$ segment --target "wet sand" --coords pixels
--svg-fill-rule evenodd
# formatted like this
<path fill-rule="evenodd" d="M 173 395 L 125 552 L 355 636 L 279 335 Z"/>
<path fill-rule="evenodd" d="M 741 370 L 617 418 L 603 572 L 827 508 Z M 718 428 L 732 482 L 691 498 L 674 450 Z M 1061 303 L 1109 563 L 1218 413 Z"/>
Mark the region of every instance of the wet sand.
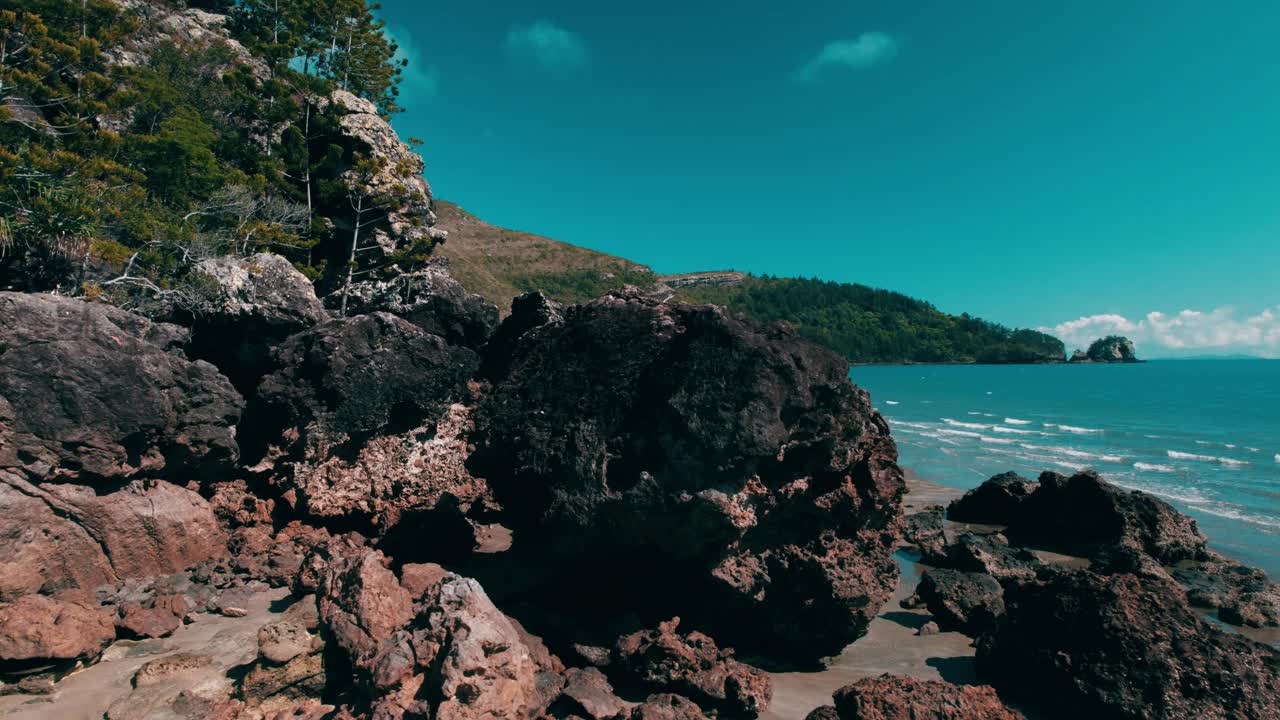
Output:
<path fill-rule="evenodd" d="M 902 609 L 898 603 L 913 593 L 925 566 L 917 562 L 915 553 L 903 550 L 897 554 L 901 574 L 897 590 L 868 628 L 868 633 L 847 648 L 822 671 L 770 673 L 774 689 L 774 698 L 770 709 L 760 717 L 769 720 L 802 720 L 813 708 L 831 703 L 831 695 L 836 690 L 859 679 L 888 673 L 964 684 L 975 682 L 974 660 L 975 650 L 969 637 L 953 631 L 927 636 L 916 636 L 916 630 L 932 618 L 928 611 Z M 929 482 L 905 468 L 909 494 L 904 498 L 904 511 L 909 514 L 936 504 L 944 505 L 961 495 L 963 491 Z"/>

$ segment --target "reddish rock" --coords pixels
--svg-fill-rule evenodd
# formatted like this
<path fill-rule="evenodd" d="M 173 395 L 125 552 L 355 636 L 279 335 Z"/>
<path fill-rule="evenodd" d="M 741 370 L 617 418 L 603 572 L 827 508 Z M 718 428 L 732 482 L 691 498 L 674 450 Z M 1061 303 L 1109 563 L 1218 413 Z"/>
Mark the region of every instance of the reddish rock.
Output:
<path fill-rule="evenodd" d="M 968 491 L 960 498 L 951 502 L 947 509 L 947 518 L 958 522 L 1007 525 L 1015 519 L 1021 511 L 1022 505 L 1037 487 L 1037 484 L 1013 472 L 1007 472 L 992 477 L 984 482 L 977 488 Z"/>
<path fill-rule="evenodd" d="M 565 673 L 566 681 L 563 691 L 562 705 L 570 706 L 560 708 L 557 714 L 574 712 L 592 720 L 607 720 L 620 716 L 627 705 L 617 697 L 607 679 L 601 671 L 593 667 L 584 669 L 572 668 Z"/>
<path fill-rule="evenodd" d="M 174 350 L 185 338 L 185 331 L 171 325 L 158 324 L 111 306 L 51 295 L 2 292 L 0 296 L 0 469 L 20 470 L 35 482 L 52 477 L 90 482 L 152 476 L 213 478 L 231 468 L 238 454 L 234 431 L 244 402 L 226 378 L 206 362 L 191 362 Z"/>
<path fill-rule="evenodd" d="M 1180 566 L 1172 571 L 1172 576 L 1186 587 L 1189 600 L 1196 605 L 1217 609 L 1219 619 L 1232 624 L 1253 627 L 1280 627 L 1280 587 L 1270 581 L 1263 571 L 1212 554 L 1209 560 L 1189 566 Z"/>
<path fill-rule="evenodd" d="M 630 716 L 631 720 L 702 720 L 706 717 L 699 706 L 688 699 L 678 695 L 666 693 L 651 695 L 641 704 L 632 709 Z"/>
<path fill-rule="evenodd" d="M 51 592 L 68 588 L 92 589 L 121 580 L 175 573 L 226 553 L 226 539 L 206 501 L 193 491 L 159 480 L 136 480 L 115 491 L 103 494 L 86 485 L 55 483 L 33 485 L 15 474 L 0 473 L 0 513 L 16 521 L 0 532 L 0 568 L 13 571 L 0 573 L 0 600 L 36 591 Z"/>
<path fill-rule="evenodd" d="M 413 599 L 400 585 L 395 575 L 387 566 L 387 559 L 377 551 L 367 550 L 362 552 L 338 556 L 331 560 L 320 577 L 317 593 L 319 616 L 333 642 L 343 650 L 357 669 L 371 669 L 381 644 L 407 625 L 414 615 Z"/>
<path fill-rule="evenodd" d="M 488 348 L 485 368 L 495 383 L 479 405 L 473 472 L 488 479 L 521 544 L 535 545 L 547 566 L 546 591 L 574 598 L 593 613 L 620 593 L 636 608 L 687 616 L 735 645 L 778 656 L 809 660 L 836 653 L 861 634 L 895 587 L 897 568 L 891 557 L 901 522 L 902 477 L 885 420 L 871 408 L 867 394 L 848 383 L 847 361 L 780 326 L 759 327 L 715 307 L 660 303 L 626 290 L 558 313 L 531 299 L 517 303 Z M 573 574 L 555 573 L 555 567 L 574 568 Z"/>
<path fill-rule="evenodd" d="M 1045 570 L 1039 579 L 1005 585 L 1006 613 L 995 631 L 978 642 L 978 676 L 1003 692 L 1059 717 L 1137 718 L 1280 718 L 1280 651 L 1210 625 L 1189 606 L 1182 589 L 1170 580 L 1129 574 L 1101 575 L 1087 571 Z"/>
<path fill-rule="evenodd" d="M 430 589 L 449 574 L 442 566 L 434 563 L 408 563 L 402 566 L 400 576 L 400 583 L 410 594 L 416 600 L 420 598 Z"/>
<path fill-rule="evenodd" d="M 263 498 L 249 489 L 248 485 L 243 479 L 214 483 L 209 503 L 216 516 L 228 527 L 239 527 L 271 524 L 275 504 L 273 500 Z"/>
<path fill-rule="evenodd" d="M 120 607 L 116 627 L 121 637 L 134 638 L 157 638 L 169 636 L 180 627 L 187 612 L 187 603 L 183 595 L 170 594 L 156 596 L 144 602 L 130 602 Z"/>
<path fill-rule="evenodd" d="M 959 686 L 941 681 L 930 681 L 885 674 L 875 678 L 867 678 L 842 688 L 832 695 L 836 705 L 817 709 L 808 716 L 809 720 L 1024 720 L 1023 714 L 1005 706 L 992 688 L 985 686 Z"/>
<path fill-rule="evenodd" d="M 686 695 L 705 707 L 718 709 L 735 716 L 755 716 L 766 710 L 772 698 L 772 687 L 768 676 L 760 670 L 733 659 L 731 652 L 720 650 L 711 638 L 699 632 L 677 633 L 680 618 L 659 624 L 657 629 L 638 632 L 619 638 L 614 651 L 616 665 L 621 671 L 656 690 Z"/>
<path fill-rule="evenodd" d="M 60 599 L 30 594 L 0 608 L 0 674 L 20 672 L 32 667 L 55 666 L 96 659 L 116 635 L 113 614 L 82 597 L 69 596 Z"/>

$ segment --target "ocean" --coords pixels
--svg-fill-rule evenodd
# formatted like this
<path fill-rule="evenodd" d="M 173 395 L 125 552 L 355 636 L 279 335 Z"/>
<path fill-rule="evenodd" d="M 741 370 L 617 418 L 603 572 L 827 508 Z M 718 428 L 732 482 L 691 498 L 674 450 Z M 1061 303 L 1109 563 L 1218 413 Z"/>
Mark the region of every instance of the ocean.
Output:
<path fill-rule="evenodd" d="M 851 380 L 870 391 L 873 405 L 888 418 L 899 448 L 900 462 L 928 480 L 960 488 L 972 488 L 996 473 L 1012 470 L 1032 479 L 1045 469 L 1066 473 L 1090 467 L 1118 486 L 1153 493 L 1195 518 L 1214 549 L 1265 570 L 1273 579 L 1280 578 L 1280 360 L 1167 360 L 1127 365 L 910 366 L 860 366 L 851 368 Z"/>

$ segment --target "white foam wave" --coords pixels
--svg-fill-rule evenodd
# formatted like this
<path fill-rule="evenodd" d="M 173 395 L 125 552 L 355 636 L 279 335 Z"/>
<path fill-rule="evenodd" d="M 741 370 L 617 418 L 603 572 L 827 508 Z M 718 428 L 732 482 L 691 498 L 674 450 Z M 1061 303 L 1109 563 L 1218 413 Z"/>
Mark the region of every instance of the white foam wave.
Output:
<path fill-rule="evenodd" d="M 1201 445 L 1209 445 L 1214 444 L 1209 441 L 1201 440 L 1195 440 L 1196 444 Z"/>
<path fill-rule="evenodd" d="M 1208 514 L 1270 528 L 1280 528 L 1280 521 L 1274 516 L 1261 516 L 1241 511 L 1233 506 L 1220 503 L 1212 503 L 1191 501 L 1190 503 L 1197 509 Z"/>
<path fill-rule="evenodd" d="M 1073 434 L 1097 434 L 1105 432 L 1100 429 L 1081 427 L 1059 424 L 1045 423 L 1043 427 L 1057 429 L 1061 431 Z"/>
<path fill-rule="evenodd" d="M 934 426 L 926 423 L 922 423 L 900 420 L 890 420 L 890 426 L 898 426 L 910 428 L 925 429 L 930 429 Z"/>
<path fill-rule="evenodd" d="M 1034 431 L 1010 428 L 997 425 L 992 428 L 993 431 L 1001 433 L 1023 435 L 1043 435 L 1045 434 Z"/>
<path fill-rule="evenodd" d="M 900 405 L 899 401 L 887 400 L 889 401 L 885 401 L 886 406 L 887 405 Z"/>
<path fill-rule="evenodd" d="M 1230 458 L 1181 452 L 1172 450 L 1166 451 L 1167 456 L 1173 459 L 1185 460 L 1203 462 L 1212 462 L 1234 467 L 1246 466 L 1251 464 L 1247 461 Z M 1280 462 L 1280 455 L 1277 455 L 1277 462 Z"/>
<path fill-rule="evenodd" d="M 1168 465 L 1157 464 L 1153 463 L 1135 462 L 1132 467 L 1140 471 L 1167 473 L 1177 472 L 1178 468 Z"/>
<path fill-rule="evenodd" d="M 991 425 L 976 423 L 971 423 L 963 422 L 948 418 L 943 418 L 943 422 L 951 426 L 982 430 L 990 429 Z"/>
<path fill-rule="evenodd" d="M 971 438 L 980 438 L 983 436 L 978 433 L 964 430 L 944 429 L 946 428 L 938 430 L 938 432 L 943 434 Z"/>
<path fill-rule="evenodd" d="M 1010 445 L 1016 443 L 1017 439 L 1007 438 L 1000 438 L 982 435 L 980 439 L 985 443 L 1004 445 Z"/>
<path fill-rule="evenodd" d="M 1032 424 L 1032 421 L 1013 418 L 1007 417 L 1004 419 L 1004 423 L 1010 425 L 1028 425 Z"/>
<path fill-rule="evenodd" d="M 1244 449 L 1250 452 L 1255 453 L 1260 452 L 1260 448 L 1246 446 Z"/>
<path fill-rule="evenodd" d="M 1125 461 L 1124 456 L 1093 453 L 1064 447 L 1054 446 L 1043 446 L 1031 444 L 1022 444 L 1023 448 L 1031 450 L 1059 455 L 1088 460 L 1094 460 L 1102 462 L 1121 463 Z"/>

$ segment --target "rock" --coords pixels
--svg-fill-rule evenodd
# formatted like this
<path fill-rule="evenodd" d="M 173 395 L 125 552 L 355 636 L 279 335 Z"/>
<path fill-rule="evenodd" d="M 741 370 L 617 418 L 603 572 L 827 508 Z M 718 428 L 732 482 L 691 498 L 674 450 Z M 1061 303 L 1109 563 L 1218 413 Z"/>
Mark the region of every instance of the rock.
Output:
<path fill-rule="evenodd" d="M 562 696 L 572 701 L 574 708 L 593 720 L 606 720 L 619 717 L 627 706 L 613 693 L 613 688 L 600 670 L 593 667 L 584 669 L 576 668 L 569 669 L 565 674 L 566 682 Z"/>
<path fill-rule="evenodd" d="M 688 699 L 678 695 L 667 693 L 651 695 L 641 704 L 633 708 L 630 715 L 630 720 L 702 720 L 706 717 L 698 706 Z"/>
<path fill-rule="evenodd" d="M 948 519 L 959 522 L 1007 525 L 1018 515 L 1022 504 L 1038 486 L 1034 483 L 1012 472 L 1007 472 L 992 477 L 950 504 L 947 510 Z"/>
<path fill-rule="evenodd" d="M 306 704 L 308 700 L 315 702 L 324 694 L 326 686 L 324 657 L 322 653 L 303 652 L 280 664 L 260 662 L 252 666 L 237 685 L 236 696 L 248 706 L 265 713 L 289 710 Z"/>
<path fill-rule="evenodd" d="M 657 691 L 674 692 L 687 696 L 704 707 L 717 709 L 736 717 L 754 717 L 767 709 L 772 698 L 772 686 L 769 677 L 762 671 L 733 659 L 731 652 L 720 650 L 711 638 L 699 632 L 677 633 L 680 618 L 661 623 L 656 629 L 630 634 L 619 639 L 614 650 L 615 664 L 621 671 Z"/>
<path fill-rule="evenodd" d="M 826 705 L 813 709 L 805 718 L 805 720 L 840 720 L 839 711 L 832 705 Z"/>
<path fill-rule="evenodd" d="M 288 621 L 277 621 L 264 626 L 258 631 L 259 656 L 270 663 L 279 664 L 287 663 L 300 655 L 308 652 L 312 649 L 313 637 L 303 625 Z"/>
<path fill-rule="evenodd" d="M 916 633 L 917 636 L 930 636 L 939 634 L 942 631 L 937 622 L 933 621 L 927 622 L 919 628 Z"/>
<path fill-rule="evenodd" d="M 432 191 L 422 174 L 424 167 L 423 159 L 403 142 L 388 122 L 382 118 L 374 104 L 344 90 L 337 90 L 317 105 L 321 112 L 333 112 L 338 115 L 341 132 L 360 147 L 365 155 L 380 161 L 380 167 L 372 175 L 363 176 L 353 170 L 345 174 L 342 179 L 351 188 L 371 198 L 394 196 L 402 198 L 402 202 L 385 214 L 386 218 L 375 229 L 382 251 L 388 254 L 398 248 L 445 241 L 446 233 L 434 228 L 435 215 L 431 210 Z"/>
<path fill-rule="evenodd" d="M 563 320 L 563 307 L 540 292 L 535 291 L 517 297 L 512 300 L 510 315 L 501 323 L 492 335 L 482 359 L 481 374 L 487 377 L 498 378 L 506 375 L 515 356 L 517 343 L 532 330 L 546 326 L 560 324 Z"/>
<path fill-rule="evenodd" d="M 487 478 L 522 544 L 540 548 L 529 554 L 547 564 L 546 588 L 593 609 L 622 593 L 637 608 L 687 616 L 736 645 L 809 660 L 836 653 L 863 632 L 895 587 L 897 568 L 889 554 L 897 541 L 904 485 L 886 422 L 872 410 L 866 393 L 849 384 L 845 360 L 779 326 L 759 327 L 715 307 L 660 303 L 627 290 L 558 313 L 535 296 L 519 300 L 485 352 L 494 384 L 477 409 L 473 473 Z M 553 570 L 574 567 L 572 577 Z"/>
<path fill-rule="evenodd" d="M 441 566 L 433 563 L 407 563 L 401 567 L 400 583 L 415 601 L 420 599 L 437 583 L 444 579 L 450 573 Z"/>
<path fill-rule="evenodd" d="M 1112 335 L 1094 341 L 1084 355 L 1088 362 L 1117 362 L 1128 363 L 1137 362 L 1135 344 L 1126 337 Z M 1074 362 L 1078 356 L 1079 351 L 1071 356 Z"/>
<path fill-rule="evenodd" d="M 7 468 L 22 472 L 34 482 L 50 479 L 90 482 L 152 476 L 212 478 L 230 470 L 238 455 L 234 430 L 244 403 L 233 387 L 211 364 L 189 361 L 171 350 L 184 339 L 182 331 L 174 326 L 154 323 L 113 307 L 50 295 L 34 295 L 0 292 L 0 472 Z"/>
<path fill-rule="evenodd" d="M 1004 610 L 1001 584 L 989 575 L 938 568 L 925 570 L 915 593 L 936 619 L 939 627 L 960 631 L 975 637 L 994 628 Z"/>
<path fill-rule="evenodd" d="M 1085 471 L 1068 478 L 1055 473 L 1042 474 L 1039 485 L 1029 498 L 1020 505 L 1021 511 L 1013 517 L 1006 532 L 1012 541 L 1046 547 L 1077 555 L 1091 556 L 1112 545 L 1131 545 L 1166 565 L 1207 557 L 1206 540 L 1192 519 L 1178 512 L 1167 503 L 1147 493 L 1124 490 L 1108 483 L 1094 471 Z"/>
<path fill-rule="evenodd" d="M 0 600 L 32 592 L 50 592 L 71 588 L 92 589 L 115 581 L 174 573 L 226 553 L 226 539 L 206 501 L 194 492 L 160 480 L 136 480 L 115 491 L 99 495 L 91 486 L 50 482 L 36 486 L 13 474 L 0 472 L 0 513 L 14 521 L 0 531 Z"/>
<path fill-rule="evenodd" d="M 225 256 L 203 260 L 194 269 L 208 279 L 212 288 L 192 309 L 187 323 L 192 327 L 191 355 L 214 363 L 244 393 L 251 393 L 261 377 L 271 369 L 271 350 L 291 335 L 320 323 L 329 317 L 316 295 L 312 283 L 283 257 L 267 253 L 259 253 L 247 258 Z"/>
<path fill-rule="evenodd" d="M 213 662 L 213 658 L 206 655 L 190 653 L 174 653 L 155 660 L 148 661 L 142 665 L 134 675 L 133 680 L 134 687 L 144 687 L 163 682 L 173 675 L 209 667 Z"/>
<path fill-rule="evenodd" d="M 479 295 L 469 293 L 448 273 L 446 265 L 436 261 L 421 270 L 398 275 L 389 280 L 364 282 L 353 285 L 348 300 L 348 313 L 365 314 L 382 311 L 398 316 L 432 334 L 442 336 L 449 344 L 478 349 L 484 345 L 498 324 L 498 309 Z M 340 300 L 335 293 L 334 301 Z"/>
<path fill-rule="evenodd" d="M 317 592 L 317 603 L 321 622 L 332 641 L 343 651 L 357 670 L 372 670 L 381 644 L 407 625 L 414 615 L 413 599 L 400 585 L 394 573 L 386 566 L 388 561 L 379 551 L 365 550 L 335 557 L 329 563 L 322 575 Z"/>
<path fill-rule="evenodd" d="M 1280 586 L 1270 582 L 1263 571 L 1234 562 L 1211 553 L 1211 559 L 1188 567 L 1184 566 L 1172 570 L 1172 577 L 1186 588 L 1189 601 L 1194 605 L 1216 609 L 1220 619 L 1231 624 L 1253 627 L 1280 627 Z"/>
<path fill-rule="evenodd" d="M 218 46 L 225 49 L 230 61 L 218 70 L 221 74 L 238 65 L 246 66 L 259 80 L 264 81 L 271 77 L 270 68 L 238 42 L 232 39 L 226 29 L 227 16 L 196 9 L 173 10 L 162 4 L 146 0 L 115 0 L 124 10 L 147 20 L 137 31 L 129 33 L 125 42 L 104 49 L 104 61 L 109 65 L 125 67 L 145 67 L 150 61 L 150 53 L 155 46 L 165 43 L 179 43 L 185 46 Z"/>
<path fill-rule="evenodd" d="M 246 481 L 237 479 L 211 484 L 212 489 L 209 503 L 215 515 L 225 526 L 233 528 L 248 526 L 271 525 L 275 504 L 274 500 L 261 497 L 250 489 Z"/>
<path fill-rule="evenodd" d="M 925 562 L 934 561 L 945 555 L 946 538 L 944 526 L 944 508 L 938 504 L 913 514 L 907 515 L 904 519 L 903 538 L 909 543 L 916 546 Z"/>
<path fill-rule="evenodd" d="M 59 599 L 38 595 L 28 595 L 0 608 L 0 676 L 21 675 L 36 669 L 69 669 L 76 661 L 85 662 L 95 660 L 116 636 L 113 614 L 84 597 L 70 596 Z"/>
<path fill-rule="evenodd" d="M 1235 634 L 1226 633 L 1203 621 L 1190 607 L 1182 590 L 1172 581 L 1126 574 L 1102 575 L 1083 570 L 1045 570 L 1039 579 L 1005 585 L 1006 614 L 995 631 L 979 640 L 977 657 L 979 677 L 1002 691 L 1064 717 L 1149 718 L 1259 718 L 1280 716 L 1280 651 Z"/>
<path fill-rule="evenodd" d="M 187 603 L 182 595 L 169 594 L 154 597 L 147 601 L 126 603 L 119 610 L 119 617 L 116 622 L 116 628 L 119 635 L 126 638 L 154 638 L 167 637 L 180 627 L 187 612 Z"/>
<path fill-rule="evenodd" d="M 922 680 L 885 674 L 875 678 L 866 678 L 837 690 L 833 695 L 835 713 L 821 707 L 810 714 L 809 719 L 870 720 L 1023 720 L 1023 714 L 1006 706 L 990 686 L 958 686 L 944 681 Z"/>
<path fill-rule="evenodd" d="M 1045 564 L 1032 552 L 1023 548 L 1010 547 L 1007 539 L 1002 534 L 981 535 L 970 533 L 962 533 L 957 537 L 956 542 L 946 547 L 945 566 L 958 570 L 989 575 L 999 580 L 1034 577 L 1037 570 Z"/>

